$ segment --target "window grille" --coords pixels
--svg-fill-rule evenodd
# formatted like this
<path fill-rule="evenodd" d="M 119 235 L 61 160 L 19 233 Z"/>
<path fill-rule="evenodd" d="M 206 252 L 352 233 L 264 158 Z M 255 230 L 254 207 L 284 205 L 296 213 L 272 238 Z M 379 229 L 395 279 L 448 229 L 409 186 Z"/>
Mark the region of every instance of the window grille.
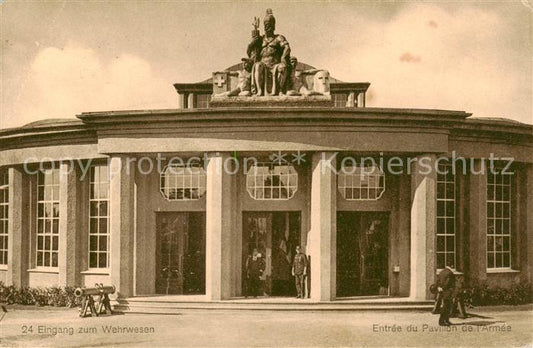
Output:
<path fill-rule="evenodd" d="M 511 268 L 511 253 L 512 249 L 511 242 L 511 195 L 512 177 L 513 173 L 489 173 L 487 175 L 487 268 L 491 269 L 506 268 Z"/>
<path fill-rule="evenodd" d="M 160 191 L 167 200 L 172 201 L 197 200 L 202 197 L 206 191 L 206 172 L 200 165 L 172 165 L 164 168 L 164 169 L 160 176 Z"/>
<path fill-rule="evenodd" d="M 107 165 L 97 165 L 90 168 L 90 186 L 89 209 L 89 268 L 109 268 L 110 244 L 109 217 L 109 171 Z"/>
<path fill-rule="evenodd" d="M 378 200 L 385 191 L 385 173 L 377 166 L 358 167 L 354 166 L 343 166 L 338 175 L 338 189 L 343 198 L 347 200 L 361 201 L 370 200 Z"/>
<path fill-rule="evenodd" d="M 59 235 L 59 169 L 40 170 L 38 174 L 37 199 L 37 234 L 36 263 L 37 267 L 58 267 Z"/>
<path fill-rule="evenodd" d="M 247 191 L 252 198 L 256 200 L 289 200 L 294 196 L 298 188 L 298 173 L 292 165 L 288 164 L 283 164 L 277 165 L 273 163 L 256 163 L 247 171 L 246 180 Z"/>

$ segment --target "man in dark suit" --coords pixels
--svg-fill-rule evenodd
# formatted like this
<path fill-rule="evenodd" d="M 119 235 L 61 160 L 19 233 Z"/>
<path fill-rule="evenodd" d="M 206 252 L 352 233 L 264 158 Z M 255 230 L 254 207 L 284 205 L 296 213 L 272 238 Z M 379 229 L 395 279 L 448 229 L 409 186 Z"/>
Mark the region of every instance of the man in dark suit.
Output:
<path fill-rule="evenodd" d="M 297 291 L 297 298 L 304 298 L 304 282 L 307 271 L 307 258 L 305 254 L 301 253 L 300 246 L 296 246 L 296 255 L 295 253 L 292 269 L 292 274 L 295 278 L 295 282 Z"/>
<path fill-rule="evenodd" d="M 439 326 L 450 326 L 451 324 L 449 320 L 451 310 L 454 291 L 455 287 L 455 283 L 454 266 L 452 260 L 447 260 L 446 268 L 441 271 L 438 276 L 436 285 L 441 296 L 443 304 L 440 311 L 439 322 Z"/>

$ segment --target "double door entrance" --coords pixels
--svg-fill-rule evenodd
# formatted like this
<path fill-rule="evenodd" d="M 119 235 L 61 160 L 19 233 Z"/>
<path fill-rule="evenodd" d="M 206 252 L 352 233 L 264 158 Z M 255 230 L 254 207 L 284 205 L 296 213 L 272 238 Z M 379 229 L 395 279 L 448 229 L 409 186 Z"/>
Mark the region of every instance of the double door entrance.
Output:
<path fill-rule="evenodd" d="M 337 297 L 377 295 L 388 295 L 388 288 L 389 215 L 385 212 L 337 212 Z"/>
<path fill-rule="evenodd" d="M 205 294 L 205 212 L 167 212 L 156 214 L 156 294 Z"/>
<path fill-rule="evenodd" d="M 388 295 L 389 256 L 389 214 L 385 212 L 337 212 L 337 260 L 336 264 L 337 282 L 336 297 L 375 295 Z M 166 212 L 156 214 L 156 294 L 205 294 L 205 234 L 205 212 Z M 301 245 L 301 212 L 243 212 L 242 221 L 242 284 L 243 294 L 247 294 L 249 283 L 246 277 L 246 262 L 256 248 L 264 265 L 264 271 L 260 279 L 258 295 L 277 296 L 296 296 L 295 282 L 291 272 L 296 246 Z"/>
<path fill-rule="evenodd" d="M 243 212 L 243 233 L 242 240 L 243 244 L 242 265 L 242 288 L 245 295 L 249 292 L 249 283 L 246 277 L 246 262 L 256 248 L 260 254 L 265 268 L 259 284 L 259 295 L 276 296 L 295 296 L 296 292 L 293 275 L 291 275 L 292 265 L 296 246 L 300 244 L 300 233 L 301 219 L 300 212 Z"/>

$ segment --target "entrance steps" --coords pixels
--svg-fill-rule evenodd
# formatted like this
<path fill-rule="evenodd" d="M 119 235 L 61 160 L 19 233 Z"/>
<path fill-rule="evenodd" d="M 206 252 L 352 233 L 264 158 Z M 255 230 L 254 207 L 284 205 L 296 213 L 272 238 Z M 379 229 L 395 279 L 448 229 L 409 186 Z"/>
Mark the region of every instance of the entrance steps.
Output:
<path fill-rule="evenodd" d="M 362 311 L 366 310 L 375 311 L 381 310 L 386 311 L 406 310 L 417 311 L 431 311 L 434 301 L 415 301 L 408 298 L 396 297 L 361 297 L 343 298 L 330 302 L 316 302 L 310 299 L 300 299 L 279 297 L 237 298 L 221 301 L 208 301 L 205 296 L 177 296 L 156 296 L 136 297 L 114 300 L 113 305 L 114 311 L 125 313 L 148 314 L 179 314 L 185 311 L 209 311 L 213 310 L 232 311 L 238 310 L 243 311 L 249 310 L 258 311 Z"/>

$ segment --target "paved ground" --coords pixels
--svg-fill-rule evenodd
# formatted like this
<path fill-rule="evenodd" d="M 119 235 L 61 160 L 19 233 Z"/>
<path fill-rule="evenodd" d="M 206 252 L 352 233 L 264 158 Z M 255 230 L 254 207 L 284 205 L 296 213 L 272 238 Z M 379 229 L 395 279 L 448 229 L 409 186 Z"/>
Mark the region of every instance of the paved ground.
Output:
<path fill-rule="evenodd" d="M 244 311 L 185 311 L 179 315 L 137 315 L 133 314 L 94 318 L 78 318 L 76 309 L 15 308 L 10 310 L 0 323 L 0 346 L 7 346 L 229 346 L 468 346 L 533 346 L 533 306 L 479 308 L 471 311 L 477 315 L 466 319 L 455 319 L 451 331 L 438 331 L 437 317 L 427 312 L 406 311 L 314 312 Z M 128 332 L 135 329 L 147 331 L 134 333 Z M 417 331 L 408 330 L 415 327 Z"/>

